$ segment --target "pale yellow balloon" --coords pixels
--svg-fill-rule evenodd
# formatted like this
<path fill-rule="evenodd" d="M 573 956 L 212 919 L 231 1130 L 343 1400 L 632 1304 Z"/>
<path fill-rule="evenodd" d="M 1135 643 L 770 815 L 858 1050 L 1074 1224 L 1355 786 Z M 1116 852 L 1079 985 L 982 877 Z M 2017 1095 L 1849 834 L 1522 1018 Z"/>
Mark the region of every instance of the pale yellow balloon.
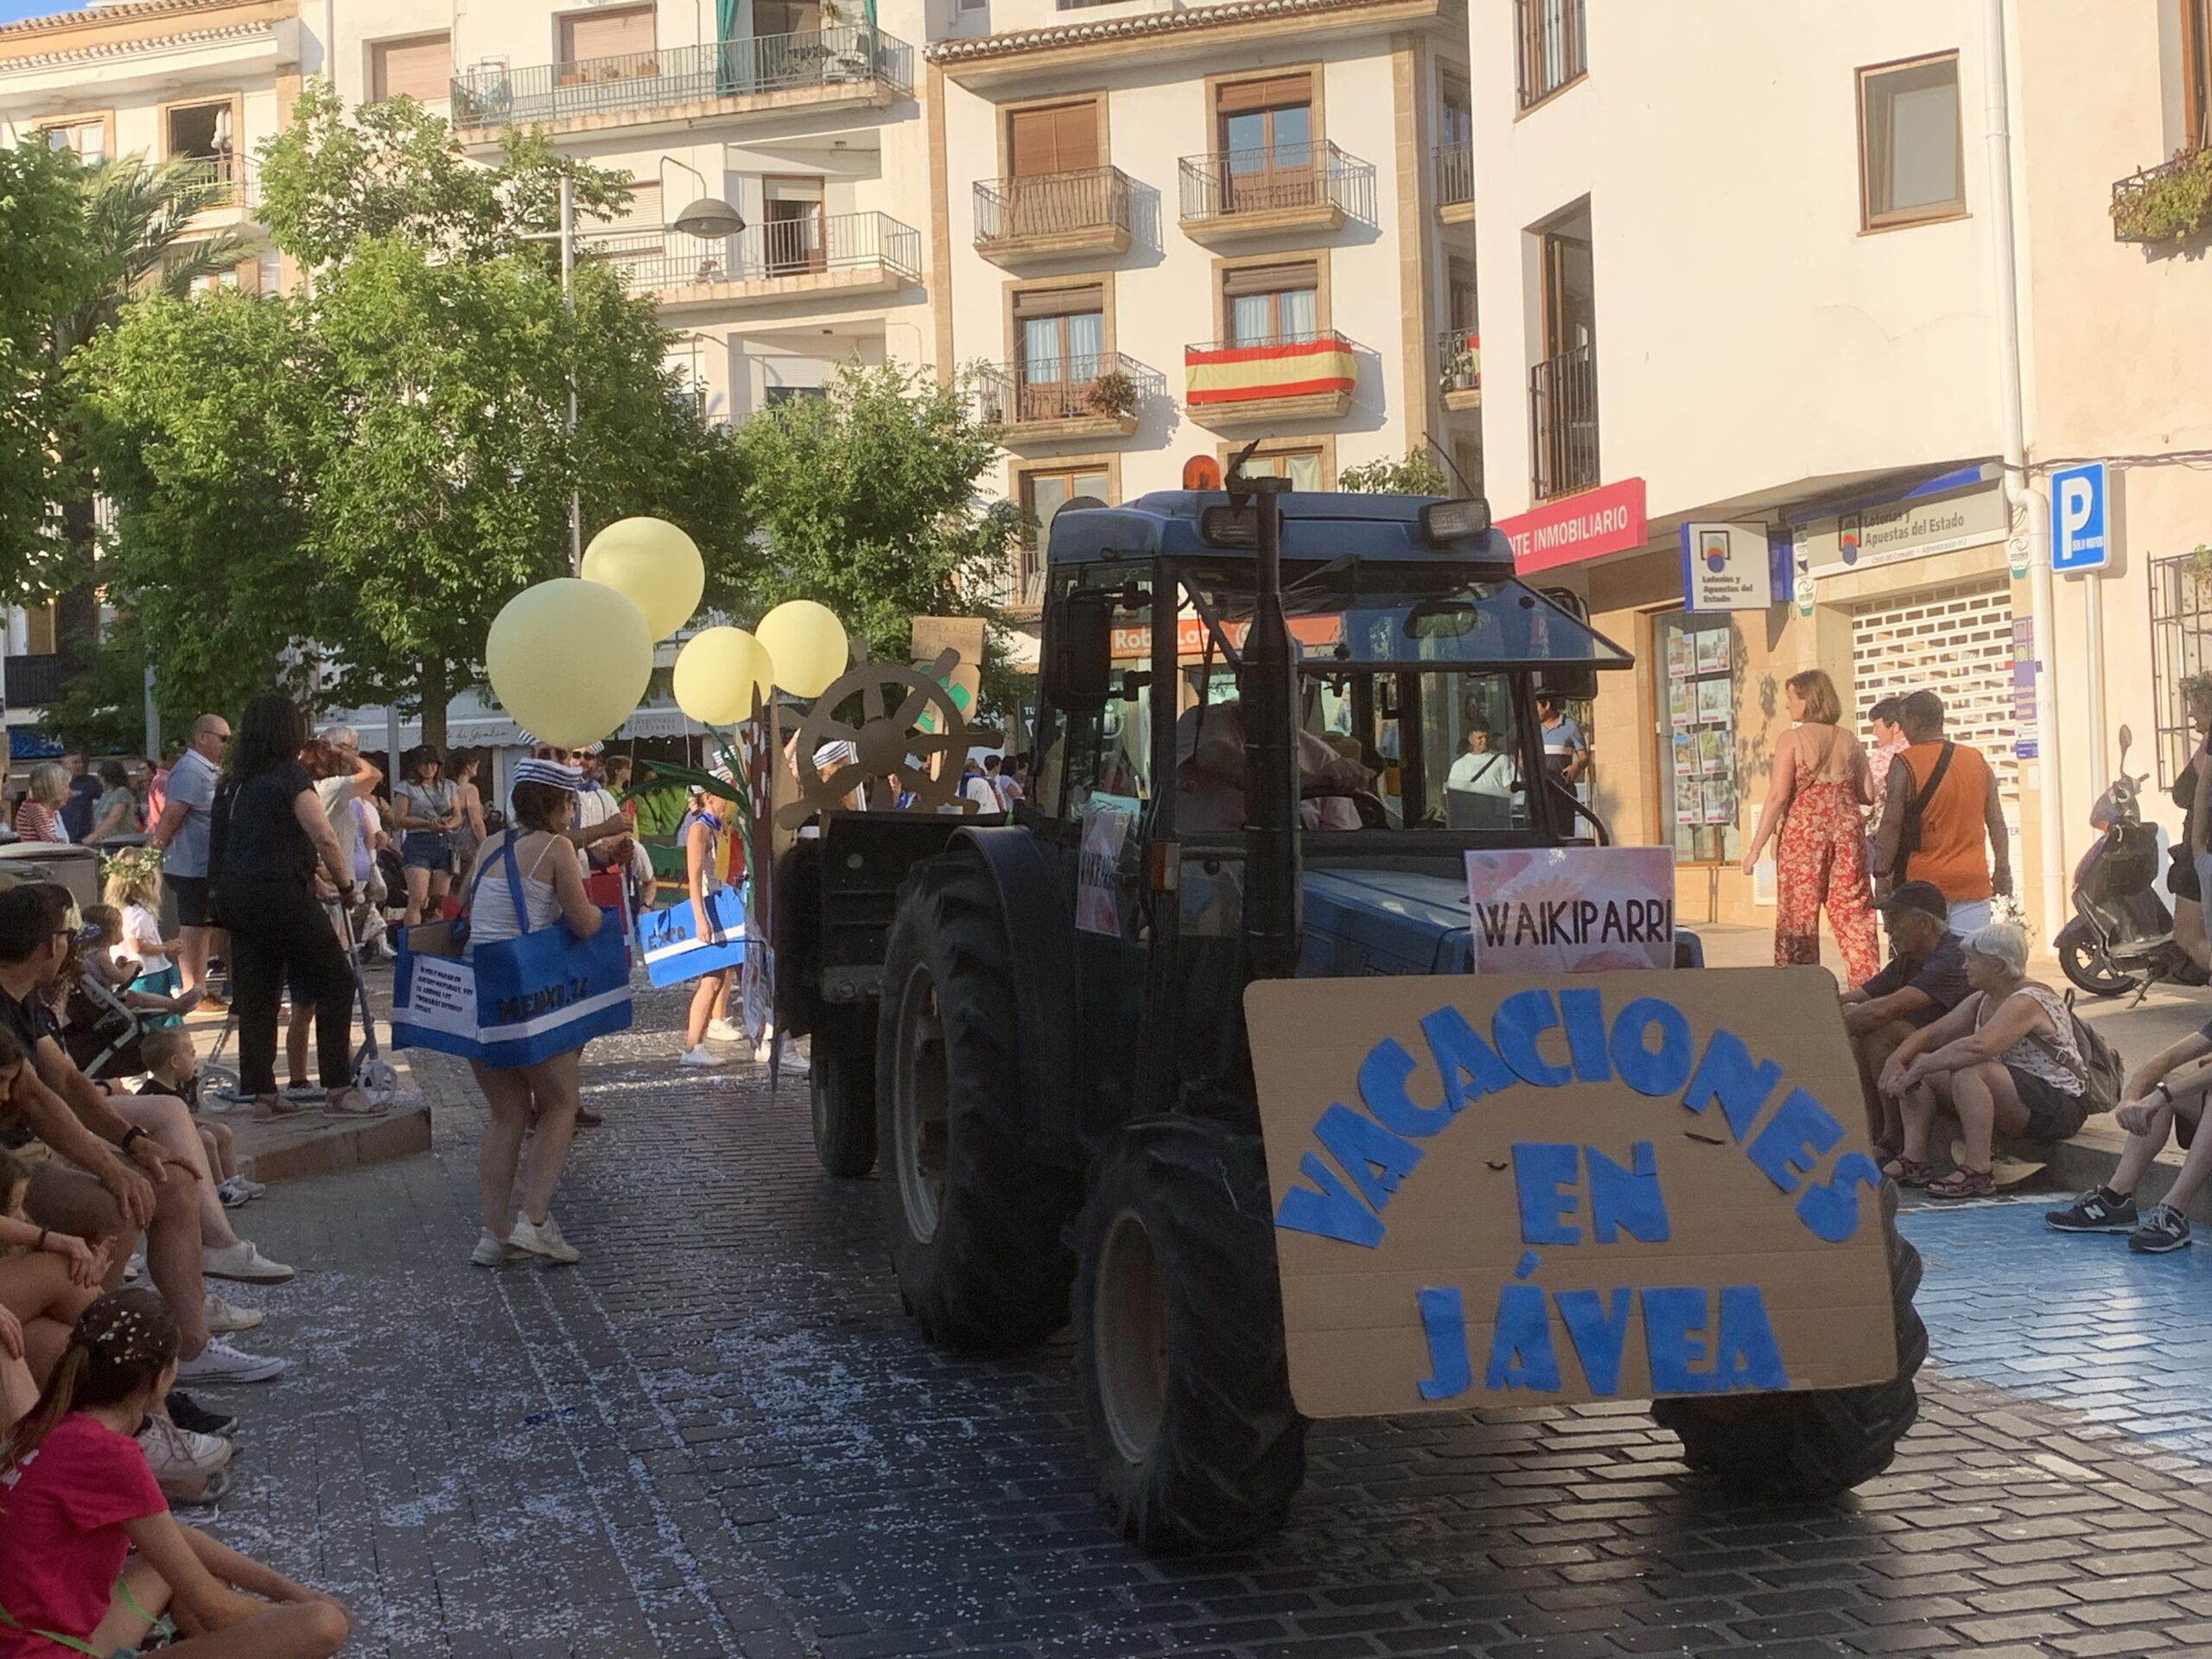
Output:
<path fill-rule="evenodd" d="M 711 726 L 740 723 L 753 717 L 756 696 L 766 701 L 774 681 L 770 656 L 753 634 L 734 626 L 716 626 L 704 630 L 685 643 L 677 655 L 672 673 L 672 691 L 677 705 L 689 717 Z"/>
<path fill-rule="evenodd" d="M 652 668 L 653 637 L 636 605 L 621 593 L 597 582 L 559 577 L 527 588 L 510 601 L 495 619 L 487 635 L 485 656 L 487 677 L 500 704 L 540 742 L 571 748 L 597 741 L 626 721 L 646 690 Z"/>
<path fill-rule="evenodd" d="M 844 626 L 828 607 L 810 600 L 794 600 L 779 604 L 762 617 L 754 632 L 773 664 L 776 683 L 796 696 L 812 698 L 825 690 L 849 666 L 849 647 Z"/>
<path fill-rule="evenodd" d="M 703 558 L 691 538 L 678 526 L 654 517 L 631 517 L 607 524 L 593 537 L 584 554 L 581 567 L 582 578 L 605 584 L 626 595 L 641 613 L 655 640 L 665 638 L 681 627 L 696 609 L 704 589 Z"/>

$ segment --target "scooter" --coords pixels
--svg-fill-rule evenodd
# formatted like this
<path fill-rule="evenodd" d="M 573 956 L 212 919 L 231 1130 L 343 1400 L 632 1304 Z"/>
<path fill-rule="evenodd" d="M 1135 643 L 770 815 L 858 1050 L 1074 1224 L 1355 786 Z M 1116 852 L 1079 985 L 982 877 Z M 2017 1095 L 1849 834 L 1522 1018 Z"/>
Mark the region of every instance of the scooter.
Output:
<path fill-rule="evenodd" d="M 2115 996 L 2133 990 L 2139 1001 L 2152 985 L 2164 982 L 2202 985 L 2209 977 L 2174 938 L 2172 915 L 2159 889 L 2161 861 L 2158 830 L 2142 821 L 2139 792 L 2149 774 L 2131 776 L 2125 771 L 2132 730 L 2120 727 L 2120 774 L 2100 797 L 2091 813 L 2091 824 L 2102 834 L 2075 868 L 2073 892 L 2075 915 L 2057 932 L 2054 945 L 2066 978 L 2079 989 L 2097 996 Z"/>

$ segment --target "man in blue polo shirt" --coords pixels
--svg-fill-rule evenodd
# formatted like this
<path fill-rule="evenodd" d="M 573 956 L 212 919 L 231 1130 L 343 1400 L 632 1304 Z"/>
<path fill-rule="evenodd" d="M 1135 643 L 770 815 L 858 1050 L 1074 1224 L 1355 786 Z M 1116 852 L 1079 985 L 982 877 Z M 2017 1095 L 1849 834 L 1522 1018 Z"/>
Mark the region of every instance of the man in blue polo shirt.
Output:
<path fill-rule="evenodd" d="M 1903 1130 L 1900 1102 L 1884 1095 L 1878 1083 L 1892 1052 L 1915 1031 L 1934 1022 L 1957 1007 L 1968 992 L 1961 937 L 1950 930 L 1944 894 L 1930 881 L 1903 881 L 1877 903 L 1893 949 L 1891 961 L 1863 983 L 1842 994 L 1843 1016 L 1858 1065 L 1878 1162 L 1886 1163 L 1902 1146 Z"/>

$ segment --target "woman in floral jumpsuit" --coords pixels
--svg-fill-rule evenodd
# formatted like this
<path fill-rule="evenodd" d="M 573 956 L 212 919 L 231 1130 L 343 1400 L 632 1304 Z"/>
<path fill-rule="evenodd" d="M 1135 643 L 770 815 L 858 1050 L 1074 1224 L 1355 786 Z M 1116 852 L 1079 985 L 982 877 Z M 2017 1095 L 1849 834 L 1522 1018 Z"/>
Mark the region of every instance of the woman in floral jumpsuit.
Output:
<path fill-rule="evenodd" d="M 1776 742 L 1770 785 L 1757 831 L 1744 856 L 1743 869 L 1749 875 L 1769 841 L 1777 839 L 1777 897 L 1775 960 L 1778 965 L 1819 963 L 1819 914 L 1823 903 L 1843 955 L 1847 984 L 1854 987 L 1876 973 L 1879 963 L 1863 815 L 1872 797 L 1869 762 L 1856 736 L 1840 728 L 1841 702 L 1827 673 L 1815 669 L 1792 677 L 1786 682 L 1786 703 L 1796 726 Z"/>

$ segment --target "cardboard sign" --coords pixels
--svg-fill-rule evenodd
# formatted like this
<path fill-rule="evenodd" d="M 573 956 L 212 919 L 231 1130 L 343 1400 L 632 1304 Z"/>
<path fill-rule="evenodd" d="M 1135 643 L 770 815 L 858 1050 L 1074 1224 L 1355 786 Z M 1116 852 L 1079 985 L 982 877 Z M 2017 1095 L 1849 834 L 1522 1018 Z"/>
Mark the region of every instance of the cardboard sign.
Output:
<path fill-rule="evenodd" d="M 1878 1170 L 1867 1154 L 1858 1082 L 1829 975 L 1815 968 L 1654 973 L 1267 981 L 1248 988 L 1246 1006 L 1270 1180 L 1292 1389 L 1299 1410 L 1315 1417 L 1872 1384 L 1893 1377 L 1897 1365 Z"/>
<path fill-rule="evenodd" d="M 1119 861 L 1133 819 L 1128 813 L 1109 810 L 1095 810 L 1085 822 L 1079 858 L 1076 924 L 1079 930 L 1117 938 L 1122 931 L 1117 897 Z"/>
<path fill-rule="evenodd" d="M 1674 961 L 1674 853 L 1669 848 L 1559 848 L 1503 851 L 1471 850 L 1465 854 L 1473 968 L 1478 974 L 1535 972 L 1580 973 L 1618 969 L 1671 968 Z"/>

